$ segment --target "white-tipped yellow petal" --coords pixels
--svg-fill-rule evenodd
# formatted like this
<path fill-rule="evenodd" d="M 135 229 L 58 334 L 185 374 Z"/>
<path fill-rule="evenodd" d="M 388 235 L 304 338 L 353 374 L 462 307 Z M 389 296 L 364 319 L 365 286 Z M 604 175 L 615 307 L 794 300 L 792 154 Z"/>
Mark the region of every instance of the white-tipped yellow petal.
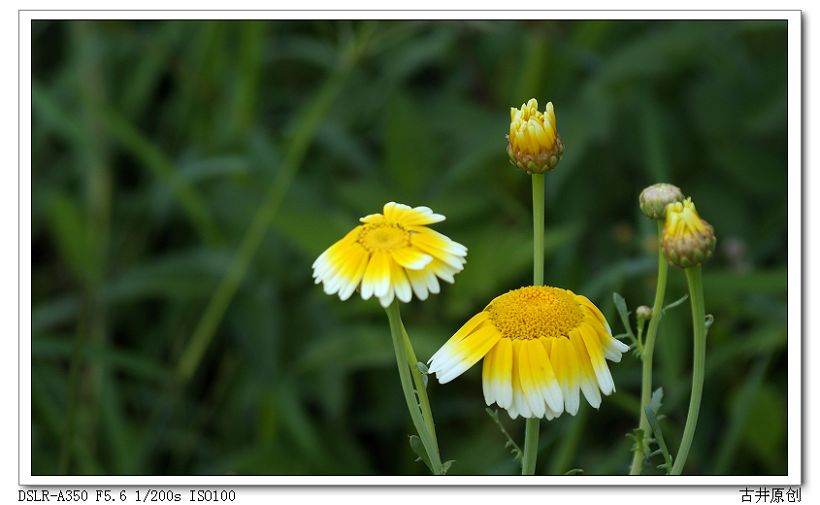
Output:
<path fill-rule="evenodd" d="M 410 283 L 407 277 L 406 272 L 401 266 L 394 262 L 391 265 L 391 273 L 390 275 L 393 289 L 394 289 L 396 298 L 402 302 L 407 303 L 411 300 L 412 295 L 412 291 Z"/>
<path fill-rule="evenodd" d="M 528 406 L 530 411 L 534 417 L 542 418 L 545 413 L 545 403 L 536 379 L 537 369 L 538 365 L 532 362 L 531 358 L 533 353 L 531 346 L 533 345 L 541 347 L 539 343 L 531 340 L 521 341 L 518 359 L 519 380 L 522 388 L 523 396 Z"/>
<path fill-rule="evenodd" d="M 383 295 L 378 298 L 381 306 L 386 308 L 392 303 L 395 296 L 395 292 L 392 284 L 388 286 L 388 291 Z"/>
<path fill-rule="evenodd" d="M 511 407 L 512 403 L 512 344 L 510 339 L 506 338 L 501 338 L 494 348 L 495 354 L 493 362 L 493 395 L 498 406 L 506 409 Z"/>
<path fill-rule="evenodd" d="M 445 359 L 443 358 L 438 358 L 442 355 L 452 356 L 453 351 L 460 342 L 470 334 L 476 330 L 480 325 L 488 320 L 488 316 L 485 312 L 480 312 L 467 321 L 428 361 L 431 371 L 434 366 L 433 363 L 438 359 Z"/>
<path fill-rule="evenodd" d="M 549 409 L 558 415 L 563 411 L 563 397 L 560 385 L 554 372 L 547 349 L 549 343 L 548 339 L 542 338 L 533 341 L 536 345 L 531 346 L 531 350 L 533 362 L 538 368 L 536 375 L 538 387 Z"/>
<path fill-rule="evenodd" d="M 579 371 L 579 385 L 584 396 L 593 408 L 598 409 L 601 403 L 601 397 L 595 374 L 588 354 L 579 331 L 577 329 L 570 333 L 570 341 L 573 347 Z"/>
<path fill-rule="evenodd" d="M 378 297 L 384 297 L 387 293 L 390 286 L 390 266 L 388 254 L 380 251 L 375 253 L 371 256 L 370 261 L 363 277 L 363 291 L 366 285 L 370 285 L 372 290 L 372 294 Z"/>
<path fill-rule="evenodd" d="M 412 288 L 413 292 L 419 300 L 426 300 L 428 296 L 429 292 L 426 279 L 427 273 L 422 270 L 406 270 L 407 276 Z"/>
<path fill-rule="evenodd" d="M 551 351 L 550 359 L 553 364 L 559 383 L 561 387 L 565 411 L 572 415 L 576 414 L 580 405 L 579 384 L 576 358 L 571 344 L 567 338 L 559 338 L 554 340 Z"/>
<path fill-rule="evenodd" d="M 500 339 L 500 334 L 492 326 L 484 326 L 479 328 L 457 344 L 452 350 L 453 355 L 446 361 L 431 363 L 430 372 L 435 371 L 436 377 L 441 384 L 447 383 L 460 375 L 483 357 Z"/>
<path fill-rule="evenodd" d="M 512 340 L 512 406 L 515 411 L 523 417 L 528 418 L 533 416 L 529 405 L 526 400 L 520 379 L 520 354 L 521 340 Z"/>
<path fill-rule="evenodd" d="M 489 406 L 495 402 L 493 374 L 493 362 L 496 352 L 497 343 L 493 348 L 491 348 L 483 358 L 482 377 L 482 390 L 486 405 Z"/>
<path fill-rule="evenodd" d="M 578 328 L 590 360 L 591 365 L 602 393 L 608 395 L 615 391 L 615 385 L 608 367 L 606 363 L 600 338 L 596 335 L 596 331 L 594 325 L 583 324 Z"/>

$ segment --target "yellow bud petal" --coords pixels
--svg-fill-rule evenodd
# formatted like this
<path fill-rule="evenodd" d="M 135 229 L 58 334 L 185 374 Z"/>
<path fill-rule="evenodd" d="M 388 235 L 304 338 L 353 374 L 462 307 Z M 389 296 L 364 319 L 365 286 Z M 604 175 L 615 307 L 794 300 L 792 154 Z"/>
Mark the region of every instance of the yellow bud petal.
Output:
<path fill-rule="evenodd" d="M 537 123 L 533 121 L 528 122 L 528 127 L 527 131 L 529 140 L 532 148 L 531 152 L 535 152 L 538 148 L 540 142 L 539 141 L 538 134 L 536 129 L 537 127 Z"/>
<path fill-rule="evenodd" d="M 554 109 L 552 102 L 548 102 L 546 107 L 545 114 L 547 116 L 550 126 L 554 129 L 556 129 L 556 120 L 555 116 Z"/>
<path fill-rule="evenodd" d="M 539 145 L 543 147 L 550 145 L 550 141 L 544 127 L 539 123 L 533 123 L 535 132 L 535 136 Z"/>
<path fill-rule="evenodd" d="M 556 132 L 553 126 L 547 123 L 544 129 L 547 140 L 546 142 L 548 146 L 552 147 L 556 140 Z"/>

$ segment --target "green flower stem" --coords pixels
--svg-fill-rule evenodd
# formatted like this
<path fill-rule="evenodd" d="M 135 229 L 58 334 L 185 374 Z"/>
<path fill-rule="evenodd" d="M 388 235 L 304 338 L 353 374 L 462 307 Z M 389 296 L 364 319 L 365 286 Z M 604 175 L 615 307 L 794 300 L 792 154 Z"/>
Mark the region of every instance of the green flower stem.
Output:
<path fill-rule="evenodd" d="M 545 217 L 544 201 L 545 185 L 545 178 L 543 174 L 532 174 L 533 221 L 533 285 L 544 285 L 544 239 Z M 522 461 L 522 475 L 534 475 L 538 452 L 540 419 L 536 418 L 528 418 L 526 422 L 524 447 Z"/>
<path fill-rule="evenodd" d="M 415 386 L 425 424 L 435 447 L 437 448 L 437 438 L 432 413 L 423 378 L 417 364 L 418 362 L 408 334 L 403 324 L 401 326 L 408 362 Z"/>
<path fill-rule="evenodd" d="M 533 277 L 534 285 L 542 285 L 544 282 L 544 241 L 545 219 L 544 197 L 545 189 L 545 176 L 542 174 L 532 174 L 532 181 L 533 213 L 533 234 L 534 238 L 533 261 Z"/>
<path fill-rule="evenodd" d="M 540 418 L 527 418 L 525 428 L 525 438 L 522 461 L 522 475 L 534 475 L 537 458 L 539 439 Z"/>
<path fill-rule="evenodd" d="M 687 459 L 697 424 L 704 382 L 706 351 L 706 328 L 704 300 L 700 265 L 685 269 L 689 290 L 692 316 L 694 341 L 693 350 L 693 365 L 692 388 L 688 413 L 680 447 L 672 468 L 671 475 L 680 475 Z"/>
<path fill-rule="evenodd" d="M 658 256 L 658 271 L 655 298 L 645 340 L 643 344 L 641 353 L 642 365 L 642 379 L 641 402 L 639 416 L 639 429 L 642 430 L 644 441 L 648 438 L 651 429 L 645 411 L 650 401 L 652 390 L 652 376 L 654 344 L 662 314 L 666 288 L 668 264 L 662 252 L 659 247 Z M 634 452 L 630 475 L 640 475 L 645 457 L 644 451 L 645 443 L 640 443 Z M 663 220 L 657 220 L 658 244 L 663 230 Z"/>
<path fill-rule="evenodd" d="M 403 329 L 398 300 L 394 300 L 391 305 L 385 309 L 389 320 L 391 334 L 393 342 L 403 394 L 412 420 L 424 448 L 429 458 L 433 473 L 440 476 L 443 471 L 437 445 L 429 430 L 415 397 L 411 376 L 411 368 L 416 368 L 415 362 L 410 368 L 406 344 L 403 340 Z M 423 394 L 426 400 L 426 393 L 420 393 L 424 390 L 423 386 L 419 391 L 419 399 Z M 429 403 L 427 409 L 429 410 Z"/>

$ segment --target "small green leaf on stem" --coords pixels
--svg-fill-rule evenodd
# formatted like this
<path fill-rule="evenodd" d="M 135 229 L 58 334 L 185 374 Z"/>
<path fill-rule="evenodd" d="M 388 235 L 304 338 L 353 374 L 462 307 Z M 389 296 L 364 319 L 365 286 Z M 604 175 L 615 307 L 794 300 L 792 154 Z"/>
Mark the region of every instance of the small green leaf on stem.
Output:
<path fill-rule="evenodd" d="M 636 338 L 629 322 L 629 312 L 624 298 L 618 292 L 613 292 L 613 300 L 620 318 L 625 329 L 626 329 L 626 333 L 620 335 L 616 338 L 624 337 L 628 337 L 631 342 L 630 348 L 632 346 L 634 355 L 639 358 L 641 357 L 643 349 L 643 345 L 639 338 Z"/>
<path fill-rule="evenodd" d="M 418 457 L 417 461 L 422 461 L 428 468 L 432 472 L 434 471 L 430 462 L 429 457 L 420 439 L 417 435 L 410 435 L 409 438 L 410 447 Z"/>
<path fill-rule="evenodd" d="M 565 476 L 576 475 L 583 474 L 584 470 L 580 468 L 573 468 L 564 473 Z"/>
<path fill-rule="evenodd" d="M 714 316 L 711 314 L 707 314 L 704 319 L 705 328 L 707 333 L 714 322 Z"/>
<path fill-rule="evenodd" d="M 417 368 L 421 374 L 423 384 L 426 389 L 428 383 L 429 368 L 422 362 L 417 362 L 416 364 Z"/>
<path fill-rule="evenodd" d="M 663 394 L 663 388 L 659 387 L 652 393 L 650 401 L 646 408 L 652 409 L 654 413 L 658 413 L 662 404 Z"/>
<path fill-rule="evenodd" d="M 628 334 L 633 340 L 637 340 L 632 330 L 631 326 L 629 322 L 629 312 L 624 298 L 617 292 L 613 292 L 613 300 L 617 311 L 624 326 Z"/>
<path fill-rule="evenodd" d="M 665 462 L 656 468 L 663 469 L 668 475 L 672 467 L 673 459 L 667 448 L 660 426 L 659 421 L 662 416 L 658 415 L 660 409 L 662 404 L 663 392 L 663 388 L 658 388 L 653 392 L 652 397 L 645 410 L 646 416 L 654 435 L 654 440 L 658 447 L 658 449 L 650 454 L 651 457 L 662 453 Z"/>
<path fill-rule="evenodd" d="M 685 302 L 688 298 L 688 294 L 686 294 L 682 296 L 682 297 L 675 301 L 665 306 L 662 310 L 661 316 L 662 315 L 663 317 L 667 311 L 672 309 L 680 305 Z"/>

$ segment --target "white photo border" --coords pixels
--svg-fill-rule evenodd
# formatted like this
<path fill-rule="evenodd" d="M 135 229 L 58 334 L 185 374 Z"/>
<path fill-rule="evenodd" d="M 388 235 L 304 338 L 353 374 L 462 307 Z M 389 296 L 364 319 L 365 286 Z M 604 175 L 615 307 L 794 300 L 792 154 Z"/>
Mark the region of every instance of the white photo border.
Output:
<path fill-rule="evenodd" d="M 401 485 L 445 486 L 452 485 L 487 486 L 511 485 L 522 486 L 629 486 L 642 485 L 665 486 L 796 486 L 802 484 L 804 455 L 802 359 L 803 354 L 802 175 L 802 39 L 801 10 L 710 11 L 674 10 L 602 10 L 598 11 L 546 10 L 321 10 L 202 10 L 19 10 L 18 14 L 19 74 L 18 88 L 19 234 L 19 273 L 18 352 L 19 366 L 18 459 L 19 465 L 18 484 L 24 486 L 158 486 L 324 486 Z M 63 20 L 82 19 L 104 20 L 127 19 L 156 20 L 174 19 L 185 20 L 223 19 L 319 20 L 364 19 L 397 20 L 403 19 L 486 20 L 546 19 L 565 20 L 592 19 L 637 20 L 750 20 L 759 19 L 787 21 L 788 57 L 788 306 L 787 325 L 792 336 L 788 341 L 788 413 L 787 420 L 788 474 L 781 476 L 531 476 L 122 476 L 36 476 L 31 474 L 31 178 L 31 21 L 43 19 Z"/>

